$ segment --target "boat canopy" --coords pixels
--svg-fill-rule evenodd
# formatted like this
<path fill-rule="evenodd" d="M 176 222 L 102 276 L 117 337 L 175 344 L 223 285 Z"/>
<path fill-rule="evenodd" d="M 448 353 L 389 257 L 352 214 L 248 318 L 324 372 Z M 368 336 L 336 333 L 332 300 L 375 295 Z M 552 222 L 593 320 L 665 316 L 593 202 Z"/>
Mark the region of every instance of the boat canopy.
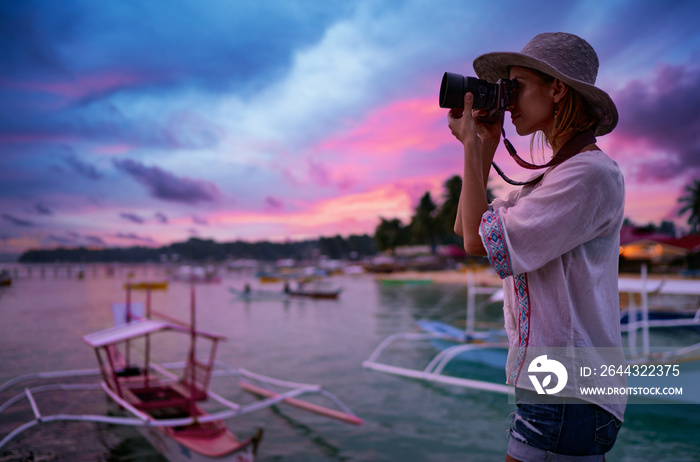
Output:
<path fill-rule="evenodd" d="M 185 332 L 188 330 L 180 326 L 165 321 L 157 320 L 140 320 L 83 336 L 83 341 L 92 347 L 96 348 L 122 342 L 127 340 L 165 330 L 175 330 Z"/>
<path fill-rule="evenodd" d="M 185 333 L 191 333 L 190 329 L 184 326 L 161 320 L 143 319 L 83 336 L 83 341 L 92 347 L 97 348 L 114 344 L 157 332 L 169 330 Z M 218 340 L 224 338 L 224 336 L 197 331 L 194 331 L 196 335 Z"/>

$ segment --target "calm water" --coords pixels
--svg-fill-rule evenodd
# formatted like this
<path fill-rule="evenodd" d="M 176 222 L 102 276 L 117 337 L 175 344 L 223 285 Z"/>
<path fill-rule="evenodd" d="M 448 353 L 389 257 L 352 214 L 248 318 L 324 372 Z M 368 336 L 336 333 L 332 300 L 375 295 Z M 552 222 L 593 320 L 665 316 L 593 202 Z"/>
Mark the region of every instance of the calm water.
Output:
<path fill-rule="evenodd" d="M 259 461 L 503 461 L 506 452 L 509 405 L 505 396 L 400 378 L 362 369 L 361 364 L 384 338 L 395 333 L 413 331 L 416 318 L 463 319 L 467 292 L 461 285 L 441 284 L 415 286 L 383 285 L 368 275 L 335 277 L 333 281 L 345 287 L 339 300 L 238 301 L 229 294 L 228 286 L 242 288 L 245 281 L 262 288 L 279 286 L 262 286 L 248 273 L 228 273 L 221 284 L 197 285 L 198 327 L 228 336 L 220 348 L 218 357 L 229 364 L 279 378 L 321 384 L 348 404 L 366 423 L 358 428 L 285 407 L 273 408 L 229 422 L 239 437 L 249 437 L 258 426 L 266 430 L 258 455 Z M 111 326 L 110 303 L 124 300 L 123 272 L 114 277 L 105 277 L 103 269 L 89 270 L 83 281 L 47 271 L 42 279 L 36 269 L 31 278 L 19 278 L 12 287 L 0 289 L 0 383 L 21 373 L 97 367 L 93 351 L 80 340 L 82 335 Z M 33 428 L 0 452 L 0 460 L 133 461 L 163 461 L 134 429 L 84 423 L 53 423 Z M 628 415 L 614 450 L 607 456 L 608 461 L 700 461 L 700 418 L 697 407 L 675 407 L 666 411 L 637 409 Z M 172 281 L 167 292 L 153 292 L 153 308 L 187 320 L 189 285 Z M 47 409 L 65 413 L 75 408 L 116 412 L 100 394 L 72 393 L 62 402 L 45 398 Z M 385 358 L 395 363 L 425 366 L 435 352 L 429 344 L 418 348 L 399 348 Z M 0 419 L 0 434 L 4 436 L 21 419 L 30 420 L 27 408 L 20 408 Z M 501 306 L 486 303 L 479 310 L 479 321 L 499 322 Z M 157 268 L 135 268 L 136 280 L 164 278 Z M 230 398 L 239 396 L 233 387 L 216 390 Z M 170 349 L 182 350 L 184 345 L 173 344 Z"/>

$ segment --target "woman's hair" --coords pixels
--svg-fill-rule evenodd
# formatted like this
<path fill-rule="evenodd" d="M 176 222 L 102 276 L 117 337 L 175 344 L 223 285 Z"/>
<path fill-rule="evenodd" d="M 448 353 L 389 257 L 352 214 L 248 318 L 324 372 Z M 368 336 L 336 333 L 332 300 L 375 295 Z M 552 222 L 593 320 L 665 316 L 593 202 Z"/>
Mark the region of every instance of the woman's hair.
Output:
<path fill-rule="evenodd" d="M 575 134 L 586 130 L 590 130 L 594 131 L 599 122 L 597 118 L 590 109 L 588 102 L 577 92 L 570 87 L 567 87 L 567 91 L 562 99 L 558 104 L 556 108 L 556 116 L 554 132 L 548 135 L 539 131 L 541 138 L 541 144 L 545 144 L 550 147 L 559 139 L 567 139 Z M 548 84 L 554 82 L 554 77 L 533 69 L 529 69 L 540 77 L 540 81 L 544 84 Z M 536 132 L 531 139 L 531 153 L 535 144 Z"/>

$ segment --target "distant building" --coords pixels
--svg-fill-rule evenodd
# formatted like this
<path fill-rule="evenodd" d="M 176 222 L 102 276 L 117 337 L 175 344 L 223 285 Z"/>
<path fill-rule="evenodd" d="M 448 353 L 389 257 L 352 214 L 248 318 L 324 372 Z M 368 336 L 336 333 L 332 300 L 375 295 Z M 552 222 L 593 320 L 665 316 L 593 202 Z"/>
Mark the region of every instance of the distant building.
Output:
<path fill-rule="evenodd" d="M 665 271 L 678 272 L 686 270 L 700 269 L 700 234 L 684 236 L 679 238 L 643 228 L 638 228 L 631 226 L 626 226 L 621 229 L 620 244 L 620 272 L 637 272 L 643 263 L 651 270 L 660 272 Z"/>

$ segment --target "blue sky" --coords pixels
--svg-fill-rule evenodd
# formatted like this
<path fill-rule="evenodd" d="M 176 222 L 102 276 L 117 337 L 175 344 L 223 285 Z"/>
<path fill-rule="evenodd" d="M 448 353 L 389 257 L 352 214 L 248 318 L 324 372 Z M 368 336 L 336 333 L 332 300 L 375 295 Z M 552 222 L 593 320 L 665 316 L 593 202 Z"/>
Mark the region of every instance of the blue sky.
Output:
<path fill-rule="evenodd" d="M 444 180 L 461 171 L 461 149 L 446 127 L 446 111 L 436 106 L 440 80 L 444 71 L 474 75 L 471 63 L 476 56 L 489 51 L 519 51 L 537 32 L 562 31 L 578 34 L 594 46 L 601 62 L 597 84 L 613 97 L 621 116 L 616 131 L 599 139 L 599 145 L 620 164 L 627 181 L 626 215 L 635 222 L 686 221 L 677 216 L 677 200 L 691 179 L 700 177 L 700 67 L 700 33 L 697 26 L 700 3 L 691 1 L 572 1 L 566 2 L 466 1 L 194 1 L 1 1 L 0 3 L 0 253 L 13 253 L 36 247 L 162 245 L 194 236 L 222 241 L 284 240 L 373 232 L 381 217 L 407 219 L 425 190 L 439 202 Z M 528 173 L 516 166 L 502 149 L 496 154 L 500 166 L 511 176 L 523 179 Z M 521 154 L 529 150 L 529 139 L 519 139 L 507 121 L 506 130 Z M 491 185 L 501 195 L 510 188 L 494 176 Z"/>

